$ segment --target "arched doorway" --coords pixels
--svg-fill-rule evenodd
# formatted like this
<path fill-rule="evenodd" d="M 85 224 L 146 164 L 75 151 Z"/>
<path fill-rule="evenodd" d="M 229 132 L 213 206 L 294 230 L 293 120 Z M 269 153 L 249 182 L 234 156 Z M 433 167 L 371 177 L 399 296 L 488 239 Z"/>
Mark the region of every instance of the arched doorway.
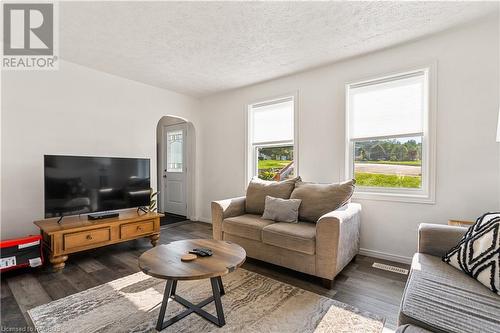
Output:
<path fill-rule="evenodd" d="M 172 223 L 187 219 L 191 219 L 194 215 L 194 203 L 195 197 L 194 193 L 195 167 L 195 132 L 193 124 L 186 119 L 176 116 L 167 115 L 162 117 L 157 124 L 157 176 L 158 182 L 157 187 L 159 192 L 158 197 L 158 210 L 166 214 L 166 218 L 162 220 L 162 224 Z"/>

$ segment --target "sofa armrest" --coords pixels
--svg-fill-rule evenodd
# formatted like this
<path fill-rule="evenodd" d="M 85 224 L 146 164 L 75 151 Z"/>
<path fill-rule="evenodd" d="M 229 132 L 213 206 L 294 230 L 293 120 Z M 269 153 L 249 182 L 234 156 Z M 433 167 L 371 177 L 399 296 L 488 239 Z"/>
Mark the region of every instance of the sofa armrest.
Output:
<path fill-rule="evenodd" d="M 356 203 L 349 203 L 338 209 L 321 216 L 317 222 L 316 229 L 316 267 L 317 275 L 324 278 L 332 280 L 352 259 L 359 251 L 361 212 L 361 205 Z"/>
<path fill-rule="evenodd" d="M 213 238 L 218 240 L 222 240 L 222 222 L 225 218 L 237 216 L 245 214 L 245 205 L 246 197 L 237 197 L 223 200 L 215 201 L 214 200 L 211 204 L 212 220 Z"/>
<path fill-rule="evenodd" d="M 418 234 L 418 252 L 441 257 L 454 246 L 456 246 L 467 230 L 467 228 L 462 227 L 437 224 L 431 224 L 423 223 L 419 225 Z"/>

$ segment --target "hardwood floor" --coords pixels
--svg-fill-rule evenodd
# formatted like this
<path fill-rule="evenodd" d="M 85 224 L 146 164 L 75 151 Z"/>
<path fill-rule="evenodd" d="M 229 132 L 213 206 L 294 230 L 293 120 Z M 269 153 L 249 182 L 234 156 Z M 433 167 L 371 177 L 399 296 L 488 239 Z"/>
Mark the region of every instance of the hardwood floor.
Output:
<path fill-rule="evenodd" d="M 176 215 L 164 212 L 164 217 L 163 215 L 160 219 L 160 223 L 163 227 L 163 225 L 172 224 L 184 221 L 186 220 L 186 217 L 184 216 Z"/>
<path fill-rule="evenodd" d="M 9 272 L 1 275 L 1 330 L 20 328 L 22 332 L 32 325 L 26 311 L 37 306 L 87 289 L 139 271 L 138 264 L 138 256 L 151 247 L 148 239 L 141 239 L 81 253 L 70 256 L 63 271 L 54 274 L 48 266 L 38 269 Z M 407 265 L 390 262 L 384 260 L 358 255 L 355 261 L 351 262 L 334 281 L 333 289 L 329 290 L 322 288 L 320 279 L 270 264 L 247 258 L 243 268 L 275 279 L 343 302 L 386 318 L 385 327 L 395 330 L 399 305 L 406 280 L 405 275 L 381 270 L 371 267 L 374 261 L 389 264 L 409 269 Z M 167 243 L 177 240 L 195 238 L 211 238 L 212 233 L 210 224 L 187 221 L 163 226 L 159 243 Z"/>

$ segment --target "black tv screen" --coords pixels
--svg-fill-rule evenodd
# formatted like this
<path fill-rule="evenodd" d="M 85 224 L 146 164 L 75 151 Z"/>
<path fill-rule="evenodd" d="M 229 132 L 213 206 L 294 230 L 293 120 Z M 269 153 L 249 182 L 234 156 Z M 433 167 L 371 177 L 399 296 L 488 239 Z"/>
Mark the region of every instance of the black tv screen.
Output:
<path fill-rule="evenodd" d="M 94 157 L 74 156 L 44 155 L 44 162 L 45 218 L 122 209 L 150 205 L 150 160 L 137 158 Z"/>

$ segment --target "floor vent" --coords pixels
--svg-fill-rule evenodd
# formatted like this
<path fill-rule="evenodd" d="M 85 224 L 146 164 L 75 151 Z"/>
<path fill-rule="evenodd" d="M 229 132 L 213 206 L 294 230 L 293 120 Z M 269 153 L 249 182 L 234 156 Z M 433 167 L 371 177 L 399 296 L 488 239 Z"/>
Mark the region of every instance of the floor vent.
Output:
<path fill-rule="evenodd" d="M 372 267 L 388 271 L 401 274 L 406 275 L 408 274 L 408 270 L 403 268 L 398 267 L 385 264 L 383 264 L 375 262 L 376 263 L 373 263 Z"/>

